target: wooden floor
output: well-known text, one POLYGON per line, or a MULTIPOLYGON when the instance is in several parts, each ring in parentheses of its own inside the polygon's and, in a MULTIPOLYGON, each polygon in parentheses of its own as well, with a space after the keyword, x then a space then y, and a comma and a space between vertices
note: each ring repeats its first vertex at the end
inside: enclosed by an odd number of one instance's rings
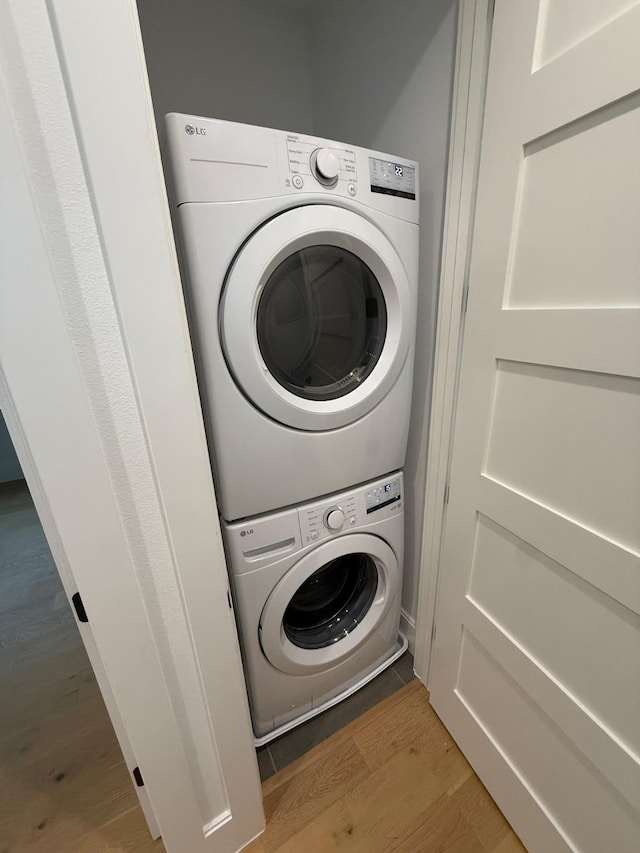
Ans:
POLYGON ((0 486, 0 852, 37 851, 44 853, 117 853, 124 851, 159 853, 165 849, 161 842, 153 844, 74 619, 26 487, 20 484, 0 486))
POLYGON ((396 853, 516 853, 524 848, 431 708, 424 688, 416 679, 350 725, 263 783, 267 827, 265 834, 245 850, 249 853, 396 853))
MULTIPOLYGON (((26 487, 0 487, 0 853, 31 851, 53 853, 163 853, 162 841, 152 842, 75 623, 26 487)), ((524 849, 428 704, 426 690, 415 680, 263 783, 267 832, 246 850, 252 853, 398 852, 514 853, 524 849)))

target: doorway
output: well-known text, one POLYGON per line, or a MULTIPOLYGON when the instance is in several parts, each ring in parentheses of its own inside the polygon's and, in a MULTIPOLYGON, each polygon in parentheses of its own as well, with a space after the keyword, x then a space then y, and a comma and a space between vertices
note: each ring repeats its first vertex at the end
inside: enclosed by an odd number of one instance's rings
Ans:
POLYGON ((7 849, 52 850, 115 850, 125 838, 135 851, 164 851, 163 843, 152 841, 82 639, 27 486, 6 430, 2 430, 0 499, 0 787, 3 792, 3 807, 0 819, 0 836, 7 849))

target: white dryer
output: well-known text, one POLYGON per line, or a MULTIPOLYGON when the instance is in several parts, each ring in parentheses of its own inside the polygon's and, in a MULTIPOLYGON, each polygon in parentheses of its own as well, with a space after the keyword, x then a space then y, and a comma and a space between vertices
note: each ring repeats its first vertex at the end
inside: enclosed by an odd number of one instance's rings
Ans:
POLYGON ((234 521, 358 484, 403 467, 410 414, 418 275, 418 176, 415 162, 317 138, 226 122, 170 113, 167 117, 168 149, 173 179, 173 205, 181 240, 186 292, 204 410, 217 480, 217 492, 222 518, 234 521))
POLYGON ((352 693, 396 659, 406 649, 406 641, 398 639, 403 551, 403 482, 401 472, 357 489, 253 520, 223 526, 253 720, 258 745, 263 744, 352 693))

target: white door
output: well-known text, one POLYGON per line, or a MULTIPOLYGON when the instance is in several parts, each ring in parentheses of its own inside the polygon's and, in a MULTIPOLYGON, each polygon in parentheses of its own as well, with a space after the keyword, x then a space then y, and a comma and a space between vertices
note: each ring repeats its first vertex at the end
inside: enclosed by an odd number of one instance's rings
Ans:
POLYGON ((636 852, 640 849, 640 157, 640 5, 623 0, 497 0, 495 11, 451 476, 438 595, 435 645, 430 678, 431 701, 527 847, 542 853, 565 850, 636 852))
POLYGON ((343 427, 364 416, 382 400, 398 378, 409 351, 410 336, 402 331, 410 326, 413 300, 404 266, 389 240, 372 224, 354 212, 328 205, 304 205, 276 216, 256 231, 241 249, 228 274, 223 293, 220 328, 223 348, 231 371, 240 388, 259 409, 285 425, 304 430, 325 430, 343 427))

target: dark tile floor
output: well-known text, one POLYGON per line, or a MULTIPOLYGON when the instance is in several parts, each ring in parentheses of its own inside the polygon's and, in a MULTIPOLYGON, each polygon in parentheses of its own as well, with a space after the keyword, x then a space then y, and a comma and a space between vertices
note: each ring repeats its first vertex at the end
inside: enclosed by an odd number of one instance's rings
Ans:
POLYGON ((263 781, 342 728, 414 678, 413 667, 413 658, 407 651, 400 659, 369 683, 354 694, 321 714, 257 750, 258 763, 261 777, 263 781))

